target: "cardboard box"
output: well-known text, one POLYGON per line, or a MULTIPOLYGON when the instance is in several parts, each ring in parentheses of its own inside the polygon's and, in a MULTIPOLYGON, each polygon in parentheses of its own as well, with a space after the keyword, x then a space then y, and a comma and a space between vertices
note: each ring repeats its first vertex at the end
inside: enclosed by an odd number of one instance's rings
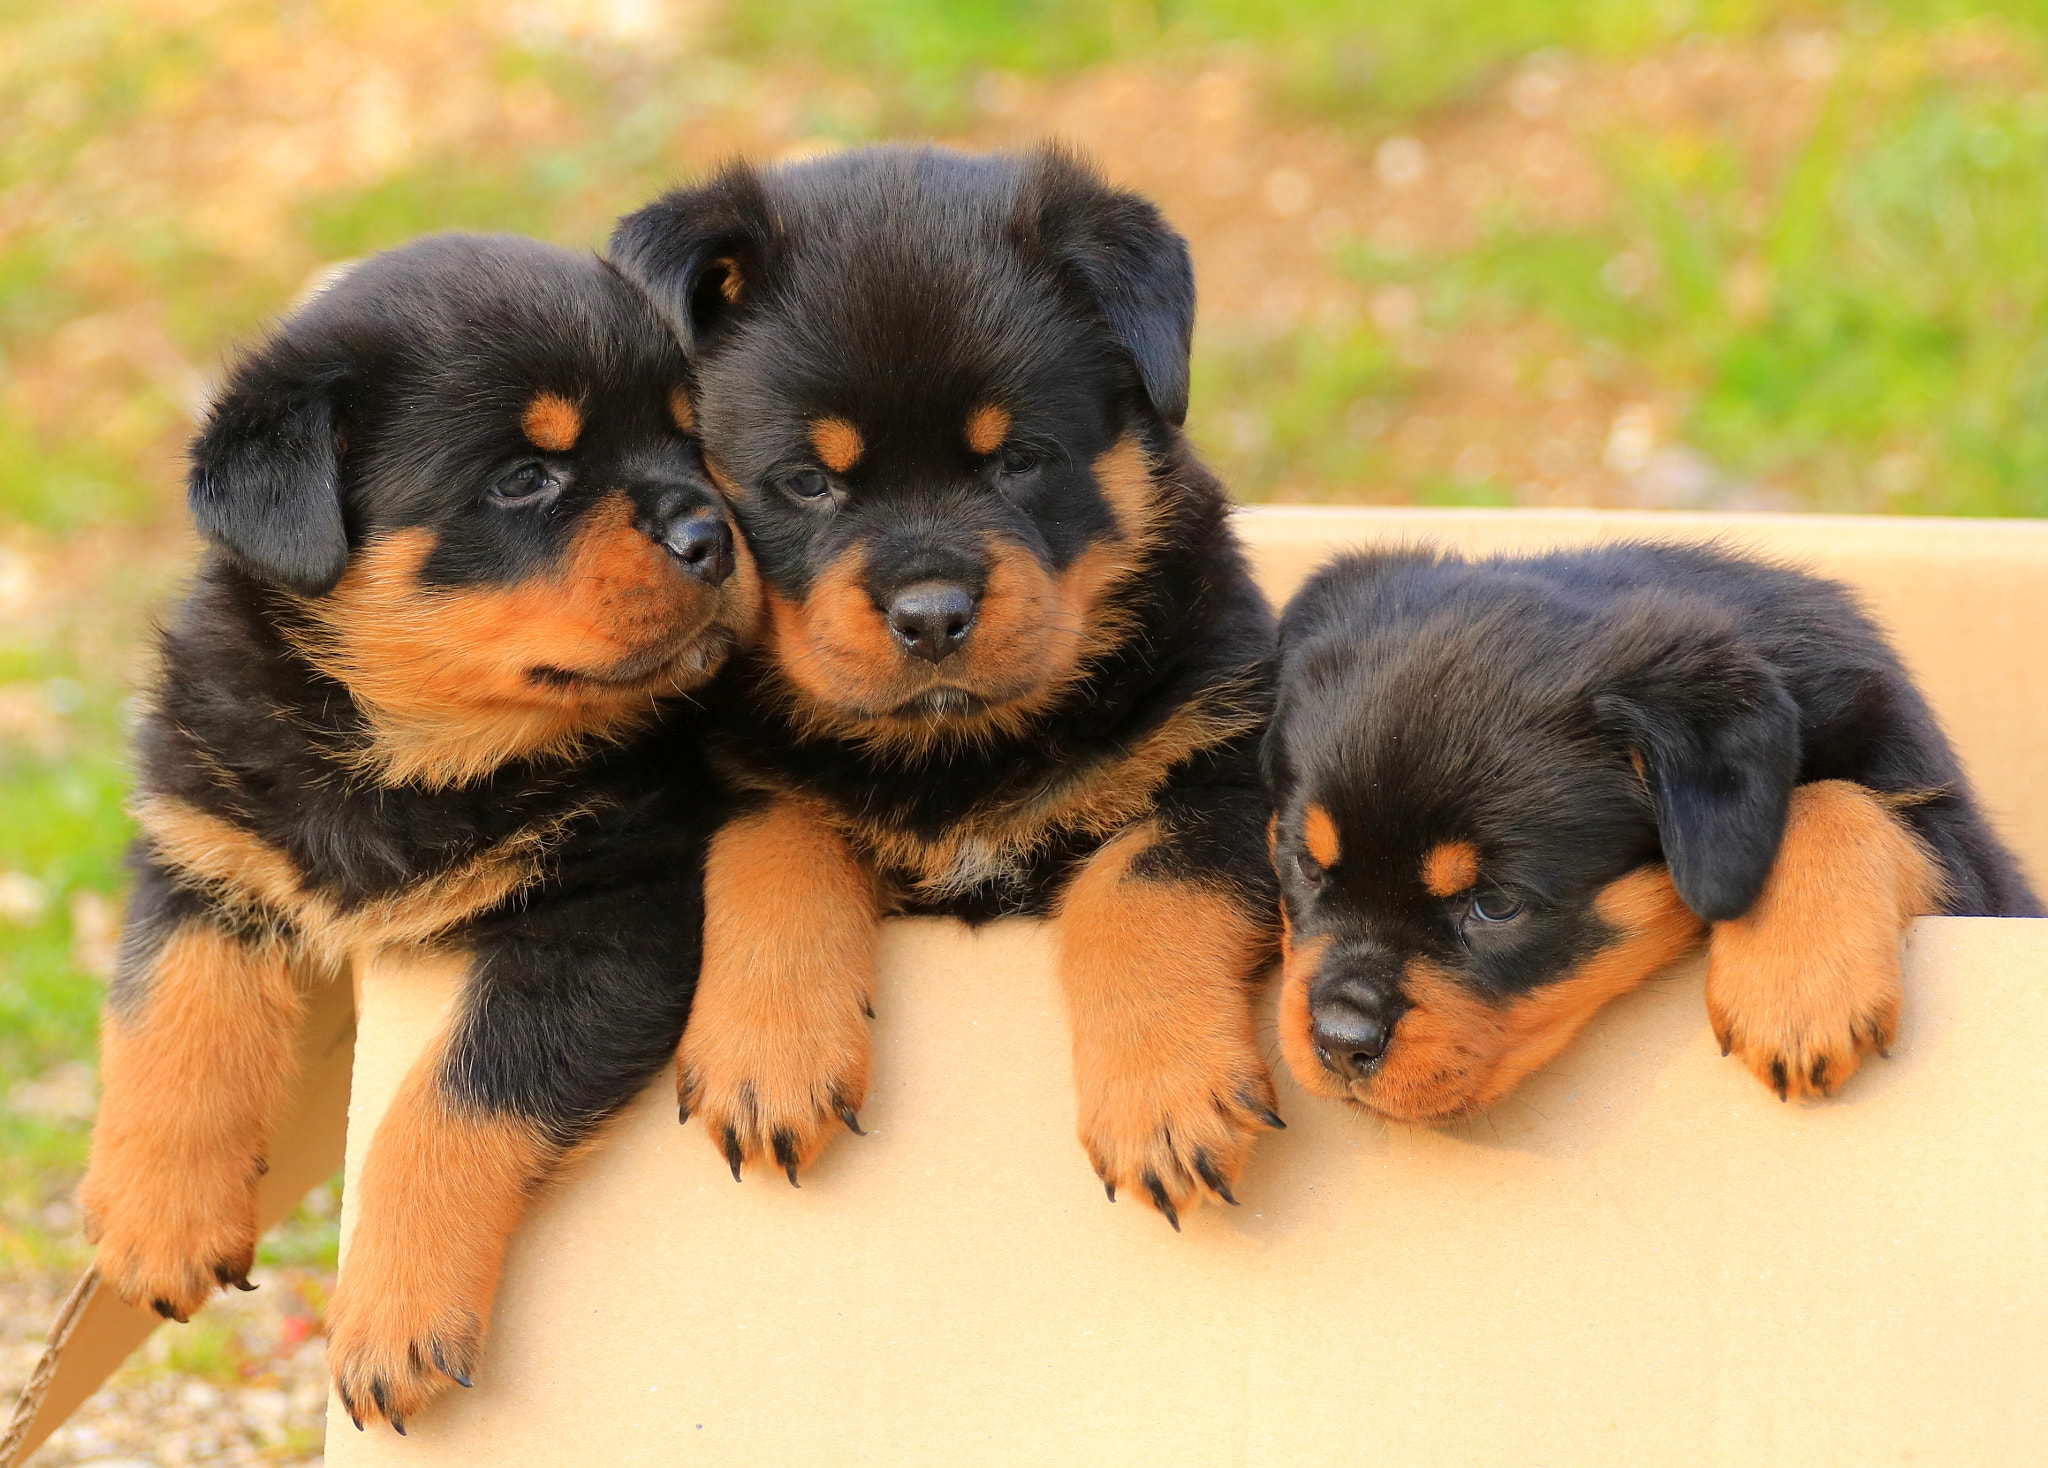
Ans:
MULTIPOLYGON (((1203 1208, 1177 1237, 1146 1208, 1107 1205, 1075 1142, 1064 1027, 1041 925, 892 922, 882 944, 868 1138, 841 1137, 796 1191, 765 1169, 736 1188, 699 1127, 678 1128, 665 1079, 622 1118, 609 1145, 538 1203, 514 1243, 479 1384, 417 1418, 405 1440, 329 1415, 332 1468, 404 1464, 921 1464, 1394 1462, 1399 1463, 2025 1463, 2048 1434, 2048 1108, 2035 1073, 2048 1029, 2048 922, 1924 919, 1913 930, 1901 1041, 1828 1105, 1784 1107, 1717 1052, 1704 1021, 1696 960, 1607 1009, 1563 1056, 1485 1119, 1442 1130, 1382 1124, 1280 1085, 1290 1130, 1264 1140, 1233 1209, 1203 1208)), ((1427 536, 1481 551, 1621 535, 1717 536, 1806 562, 1858 586, 1930 694, 2000 824, 2035 874, 2048 874, 2048 665, 2048 523, 1469 511, 1259 510, 1243 517, 1266 586, 1277 599, 1337 547, 1427 536)), ((454 969, 410 954, 361 963, 347 1160, 356 1168, 383 1107, 454 993, 454 969)), ((87 1291, 11 1444, 32 1448, 154 1324, 87 1291)), ((306 1089, 297 1140, 278 1147, 271 1194, 318 1179, 336 1156, 334 1072, 348 1007, 337 990, 307 1046, 330 1061, 306 1089)))

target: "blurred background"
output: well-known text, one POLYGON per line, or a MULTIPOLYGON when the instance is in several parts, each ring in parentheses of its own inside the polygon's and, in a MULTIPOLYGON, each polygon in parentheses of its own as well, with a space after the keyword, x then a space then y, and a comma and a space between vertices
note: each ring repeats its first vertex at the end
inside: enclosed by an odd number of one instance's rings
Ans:
MULTIPOLYGON (((84 1258, 70 1202, 93 1106, 92 1019, 117 939, 124 709, 141 679, 147 625, 190 559, 181 513, 181 446, 223 360, 332 264, 447 226, 518 230, 594 248, 619 212, 731 155, 784 159, 890 137, 992 147, 1063 136, 1159 202, 1192 242, 1201 296, 1191 433, 1243 499, 2009 515, 2048 515, 2048 2, 1751 0, 792 0, 208 3, 204 0, 0 0, 0 1392, 26 1378, 56 1284, 84 1258)), ((317 1457, 323 1392, 317 1317, 333 1262, 331 1188, 265 1248, 263 1291, 159 1339, 36 1463, 288 1463, 317 1457)))

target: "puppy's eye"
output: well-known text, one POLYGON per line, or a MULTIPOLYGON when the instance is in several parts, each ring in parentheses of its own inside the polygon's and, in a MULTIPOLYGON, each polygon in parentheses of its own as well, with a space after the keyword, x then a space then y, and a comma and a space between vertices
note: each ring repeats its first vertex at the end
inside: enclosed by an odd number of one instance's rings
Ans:
POLYGON ((1311 888, 1321 887, 1326 875, 1326 868, 1305 851, 1295 854, 1296 871, 1301 881, 1311 888))
POLYGON ((830 494, 831 486, 824 474, 815 469, 804 468, 782 475, 775 483, 783 492, 801 501, 814 502, 825 498, 830 494))
POLYGON ((1039 467, 1042 458, 1036 453, 1023 447, 1004 447, 998 457, 998 464, 1001 472, 1006 475, 1024 475, 1039 467))
POLYGON ((558 487, 559 482, 545 465, 530 461, 521 464, 504 474, 489 487, 488 493, 493 500, 505 504, 524 504, 538 502, 558 487))
POLYGON ((1499 924, 1508 922, 1519 916, 1524 910, 1523 905, 1498 891, 1483 893, 1474 897, 1470 907, 1470 914, 1482 923, 1499 924))

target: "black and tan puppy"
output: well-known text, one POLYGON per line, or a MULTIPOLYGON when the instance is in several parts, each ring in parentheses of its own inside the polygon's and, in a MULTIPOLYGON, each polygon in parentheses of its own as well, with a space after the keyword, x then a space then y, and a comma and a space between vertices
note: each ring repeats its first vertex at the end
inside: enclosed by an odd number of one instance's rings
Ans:
POLYGON ((611 253, 664 308, 695 359, 706 458, 756 551, 764 586, 763 647, 722 719, 716 748, 752 803, 715 841, 707 866, 707 960, 678 1072, 682 1097, 733 1165, 770 1156, 794 1177, 865 1094, 876 919, 889 913, 1058 915, 1084 1142, 1102 1180, 1148 1198, 1170 1218, 1207 1190, 1226 1197, 1257 1129, 1278 1123, 1250 1015, 1250 989, 1275 939, 1255 745, 1269 702, 1271 621, 1227 525, 1227 499, 1182 439, 1194 297, 1186 247, 1143 199, 1114 190, 1066 155, 972 157, 933 150, 877 149, 765 172, 739 166, 624 220, 611 253))
POLYGON ((296 312, 227 382, 194 446, 189 501, 210 547, 191 593, 161 637, 161 675, 139 737, 135 893, 101 1036, 104 1095, 82 1198, 103 1279, 125 1298, 182 1320, 221 1283, 245 1283, 255 1244, 253 1189, 290 1075, 304 987, 351 957, 395 945, 430 945, 467 956, 460 1004, 381 1122, 363 1173, 347 1265, 329 1315, 330 1363, 347 1410, 394 1425, 475 1368, 504 1244, 532 1189, 675 1053, 697 969, 702 845, 717 812, 690 720, 664 701, 705 681, 751 630, 759 590, 689 435, 683 358, 639 292, 596 259, 512 238, 446 236, 367 261, 296 312))
POLYGON ((1278 813, 1274 849, 1288 923, 1280 1020, 1283 1052, 1303 1087, 1404 1120, 1441 1121, 1486 1107, 1555 1055, 1599 1007, 1710 935, 1707 1004, 1718 1039, 1781 1097, 1829 1094, 1892 1037, 1899 1013, 1901 933, 1913 914, 2032 915, 2040 907, 1977 808, 1954 754, 1894 655, 1841 586, 1715 548, 1625 544, 1521 558, 1471 561, 1424 549, 1345 557, 1311 579, 1283 616, 1280 702, 1266 756, 1278 813))

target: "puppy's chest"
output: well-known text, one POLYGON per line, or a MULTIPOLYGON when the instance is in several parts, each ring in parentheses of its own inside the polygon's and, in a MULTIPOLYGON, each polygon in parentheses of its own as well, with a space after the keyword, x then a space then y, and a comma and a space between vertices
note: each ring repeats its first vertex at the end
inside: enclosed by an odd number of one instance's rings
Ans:
POLYGON ((240 801, 227 791, 140 794, 133 812, 155 854, 183 884, 206 892, 220 907, 252 927, 275 930, 326 959, 338 959, 365 949, 434 942, 473 918, 519 898, 546 876, 563 844, 595 828, 617 804, 609 792, 550 781, 459 793, 379 789, 331 791, 289 807, 240 801))

